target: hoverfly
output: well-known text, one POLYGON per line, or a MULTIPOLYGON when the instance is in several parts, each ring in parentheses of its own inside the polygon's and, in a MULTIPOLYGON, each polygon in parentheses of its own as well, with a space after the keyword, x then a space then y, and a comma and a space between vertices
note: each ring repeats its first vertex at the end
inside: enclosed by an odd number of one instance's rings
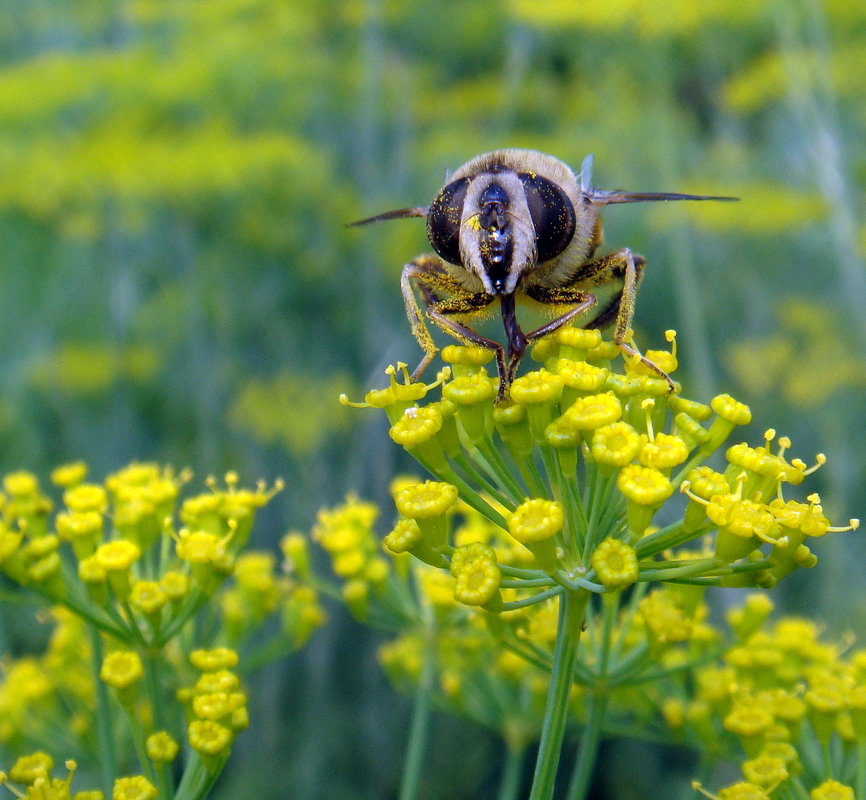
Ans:
POLYGON ((421 255, 402 267, 401 286, 410 327, 425 355, 412 375, 419 378, 438 350, 422 315, 416 289, 431 322, 461 342, 489 349, 495 353, 500 380, 498 402, 506 400, 520 360, 529 344, 583 317, 583 327, 602 328, 614 323, 613 340, 625 354, 638 358, 674 386, 672 379, 634 349, 627 341, 634 313, 636 292, 646 261, 627 248, 600 257, 595 254, 602 241, 601 208, 609 204, 677 200, 734 200, 738 198, 677 193, 605 191, 591 187, 592 156, 587 157, 577 175, 563 161, 537 151, 506 148, 477 156, 452 173, 429 206, 392 210, 351 224, 358 225, 381 220, 411 217, 426 217, 428 238, 436 254, 421 255), (505 332, 505 346, 477 332, 468 323, 498 301, 505 332), (525 333, 517 321, 516 300, 527 298, 547 308, 555 318, 525 333), (601 304, 597 295, 599 289, 613 287, 613 296, 601 304))

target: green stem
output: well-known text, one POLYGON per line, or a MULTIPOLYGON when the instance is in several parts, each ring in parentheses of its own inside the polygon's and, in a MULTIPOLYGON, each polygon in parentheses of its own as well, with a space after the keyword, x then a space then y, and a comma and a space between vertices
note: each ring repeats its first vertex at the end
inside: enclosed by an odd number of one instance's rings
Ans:
POLYGON ((522 599, 503 603, 501 608, 505 611, 510 611, 544 602, 560 594, 565 590, 560 586, 558 586, 522 599))
POLYGON ((425 641, 425 649, 422 670, 415 697, 413 713, 399 796, 399 800, 415 800, 418 796, 424 752, 426 747, 431 711, 433 686, 436 671, 434 640, 435 632, 430 626, 424 631, 425 641))
POLYGON ((517 481, 512 470, 507 463, 491 438, 487 436, 477 447, 495 473, 511 493, 516 503, 519 504, 526 497, 526 488, 517 481))
POLYGON ((605 691, 598 692, 590 691, 586 694, 587 706, 587 720, 580 740, 576 763, 573 772, 566 800, 584 800, 589 787, 596 759, 601 736, 602 725, 605 715, 608 696, 605 691))
MULTIPOLYGON (((147 652, 144 659, 145 679, 146 689, 152 712, 155 731, 166 730, 166 724, 161 687, 159 654, 147 652)), ((172 800, 174 793, 168 764, 160 762, 155 764, 155 777, 160 800, 172 800)))
MULTIPOLYGON (((513 499, 508 497, 499 490, 496 485, 477 469, 472 461, 459 454, 453 458, 454 463, 459 466, 470 480, 475 482, 481 490, 487 493, 507 508, 513 509, 516 505, 513 499)), ((481 463, 480 456, 477 461, 481 463)))
POLYGON ((715 528, 713 524, 709 523, 694 530, 686 530, 683 526, 683 522, 680 520, 643 538, 635 547, 638 559, 643 560, 659 553, 665 550, 694 539, 698 539, 702 536, 715 528))
MULTIPOLYGON (((140 721, 136 718, 134 706, 128 708, 124 708, 126 715, 140 769, 142 774, 152 781, 156 781, 156 775, 154 771, 154 766, 147 755, 146 749, 144 729, 140 721)), ((164 795, 160 794, 161 799, 164 795)))
POLYGON ((160 633, 158 638, 154 643, 154 647, 162 647, 175 636, 191 617, 207 603, 209 596, 202 593, 198 588, 194 588, 184 601, 177 615, 160 633))
POLYGON ((602 596, 602 622, 598 656, 597 680, 587 693, 587 720, 580 740, 577 758, 567 796, 568 800, 584 800, 589 786, 597 756, 608 699, 607 678, 615 625, 620 599, 619 593, 602 596))
POLYGON ((522 769, 525 752, 525 745, 516 746, 509 744, 506 748, 506 756, 497 796, 497 800, 518 800, 521 786, 522 769))
POLYGON ((833 768, 829 741, 821 741, 821 761, 824 780, 833 778, 833 768))
POLYGON ((543 725, 532 788, 529 800, 551 800, 553 793, 556 774, 566 727, 569 695, 573 679, 574 664, 587 604, 590 594, 585 591, 564 593, 560 598, 557 638, 543 725))
POLYGON ((856 770, 854 783, 855 797, 866 798, 866 741, 861 736, 856 743, 856 770))
POLYGON ((93 680, 96 690, 97 708, 96 712, 97 722, 97 734, 100 756, 100 767, 103 790, 106 797, 111 797, 113 782, 117 774, 117 764, 112 722, 109 703, 108 686, 99 678, 103 657, 103 649, 99 631, 93 626, 89 625, 88 630, 90 637, 93 680))
POLYGON ((515 460, 522 475, 534 497, 548 499, 550 499, 550 493, 536 464, 532 457, 520 454, 519 456, 515 456, 515 460))

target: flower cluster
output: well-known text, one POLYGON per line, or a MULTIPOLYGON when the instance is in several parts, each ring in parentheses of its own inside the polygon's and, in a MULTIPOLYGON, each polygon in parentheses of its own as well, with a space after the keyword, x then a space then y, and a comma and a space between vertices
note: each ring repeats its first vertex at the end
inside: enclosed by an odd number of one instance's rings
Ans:
POLYGON ((741 762, 742 780, 718 792, 722 800, 765 800, 778 790, 781 796, 808 796, 816 800, 852 800, 866 792, 866 765, 858 762, 857 753, 866 750, 866 650, 847 651, 851 645, 823 642, 815 623, 801 618, 771 619, 772 604, 766 595, 750 595, 743 605, 728 612, 725 649, 718 660, 694 667, 657 687, 664 696, 660 711, 680 740, 703 750, 712 747, 741 762))
MULTIPOLYGON (((585 724, 569 797, 585 797, 597 745, 606 717, 654 725, 659 685, 670 676, 681 676, 721 656, 725 635, 709 624, 704 594, 708 586, 770 588, 797 569, 818 563, 807 542, 813 538, 858 528, 858 521, 832 526, 816 492, 799 499, 791 496, 826 459, 819 454, 812 466, 789 455, 791 441, 769 429, 759 444, 727 443, 736 429, 752 422, 749 408, 725 393, 705 404, 682 396, 647 363, 670 375, 677 367, 675 335, 668 332, 669 349, 625 356, 619 368, 620 348, 594 330, 564 329, 537 343, 531 355, 542 366, 514 380, 507 402, 496 404, 497 386, 485 367, 492 354, 479 348, 452 345, 441 352, 448 365, 431 385, 411 381, 404 364, 388 370, 389 386, 367 394, 363 406, 383 409, 391 422, 390 436, 432 474, 432 480, 398 480, 392 489, 398 518, 382 543, 396 561, 379 597, 411 598, 386 626, 401 633, 380 652, 383 664, 398 686, 438 685, 443 704, 499 731, 515 753, 541 736, 532 798, 550 798, 569 713, 585 724), (490 697, 510 699, 492 711, 490 697)), ((318 538, 338 562, 345 557, 359 574, 379 560, 372 533, 375 512, 369 507, 355 534, 318 538), (325 541, 353 541, 351 554, 325 541)), ((737 682, 738 699, 766 706, 768 697, 737 682)), ((671 730, 674 703, 663 706, 671 730)), ((377 602, 378 617, 389 618, 388 608, 377 602)))
MULTIPOLYGON (((47 752, 37 751, 18 758, 8 773, 0 772, 0 784, 10 790, 14 796, 23 800, 105 800, 105 793, 100 790, 82 790, 72 794, 71 785, 78 764, 73 760, 66 760, 65 765, 68 773, 65 778, 51 777, 54 766, 54 760, 47 752), (17 783, 26 787, 23 792, 13 784, 17 783)), ((158 795, 156 787, 143 775, 135 775, 116 778, 112 784, 111 800, 157 800, 158 795)))
POLYGON ((236 668, 245 664, 249 669, 299 648, 324 620, 316 591, 279 566, 273 553, 246 549, 257 513, 281 486, 244 489, 233 472, 221 484, 211 478, 207 492, 180 498, 189 475, 147 463, 135 463, 97 483, 87 482, 86 466, 78 462, 56 469, 51 478, 62 494, 62 509, 53 515, 54 502, 29 472, 7 474, 0 499, 0 572, 47 601, 57 626, 44 654, 6 661, 0 688, 0 742, 17 751, 54 747, 54 731, 61 720, 81 746, 80 756, 88 757, 84 742, 97 740, 109 764, 128 764, 111 735, 117 705, 124 713, 129 740, 135 747, 139 769, 151 789, 113 788, 115 797, 171 796, 173 763, 185 738, 192 756, 187 759, 177 797, 195 798, 220 772, 236 735, 248 725, 246 700, 236 668), (282 617, 282 629, 265 642, 257 633, 276 614, 282 617), (217 624, 201 629, 201 618, 205 613, 217 624))
MULTIPOLYGON (((792 443, 769 429, 758 447, 743 443, 723 447, 735 429, 752 421, 749 408, 727 395, 718 395, 707 405, 670 392, 668 384, 637 358, 626 358, 624 372, 613 367, 620 350, 594 330, 565 329, 537 344, 532 355, 545 366, 514 380, 507 404, 494 405, 495 383, 483 365, 491 354, 477 348, 450 346, 442 352, 452 369, 431 386, 396 379, 403 366, 390 370, 390 387, 367 394, 366 405, 384 408, 392 423, 391 436, 439 479, 404 488, 395 498, 400 520, 385 542, 395 552, 410 552, 428 564, 450 569, 464 602, 483 606, 496 596, 496 561, 458 556, 448 528, 449 515, 459 497, 533 554, 532 568, 510 573, 509 577, 566 591, 580 588, 599 593, 619 591, 636 582, 657 580, 699 582, 705 585, 772 585, 799 567, 813 566, 817 560, 806 542, 810 538, 858 527, 856 519, 841 527, 829 524, 817 493, 802 501, 785 498, 784 486, 799 486, 825 459, 820 454, 814 467, 787 455, 792 443), (683 557, 676 549, 712 536, 712 549, 695 557, 683 557), (422 405, 421 400, 440 383, 442 398, 422 405), (727 465, 721 472, 706 463, 723 452, 727 465), (676 491, 688 496, 686 508, 677 512, 676 491), (480 592, 466 592, 469 582, 485 588, 480 592), (475 565, 472 579, 462 576, 468 565, 475 565)), ((676 341, 670 331, 671 351, 648 351, 647 358, 669 373, 676 369, 676 341)))

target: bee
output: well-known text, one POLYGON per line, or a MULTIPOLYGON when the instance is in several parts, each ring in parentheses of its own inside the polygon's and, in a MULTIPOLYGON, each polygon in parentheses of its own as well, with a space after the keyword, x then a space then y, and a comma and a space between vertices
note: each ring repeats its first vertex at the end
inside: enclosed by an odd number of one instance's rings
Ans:
POLYGON ((489 349, 495 354, 499 377, 498 402, 505 402, 522 356, 530 344, 580 319, 582 327, 602 329, 613 323, 613 340, 624 354, 639 359, 674 387, 671 378, 628 343, 637 290, 647 261, 627 248, 599 257, 597 251, 602 242, 601 208, 609 204, 678 200, 736 200, 728 197, 674 193, 606 191, 591 187, 592 155, 584 160, 579 174, 555 157, 534 150, 502 149, 476 156, 451 174, 428 207, 399 208, 350 224, 357 225, 398 218, 425 217, 428 238, 435 254, 420 255, 402 268, 401 287, 410 328, 425 355, 411 377, 418 379, 438 351, 419 304, 419 296, 429 321, 460 342, 489 349), (516 302, 527 299, 541 305, 553 319, 525 333, 517 321, 516 302), (505 334, 505 345, 478 333, 469 323, 489 312, 498 301, 505 334), (601 293, 610 295, 603 303, 598 300, 601 293))

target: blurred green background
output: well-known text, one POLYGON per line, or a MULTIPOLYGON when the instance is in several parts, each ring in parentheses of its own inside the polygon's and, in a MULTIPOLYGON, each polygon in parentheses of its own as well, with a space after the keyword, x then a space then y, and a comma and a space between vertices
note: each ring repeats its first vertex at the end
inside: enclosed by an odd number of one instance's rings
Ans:
MULTIPOLYGON (((345 223, 389 208, 428 204, 446 173, 480 152, 510 145, 544 150, 575 166, 595 152, 598 187, 738 194, 742 203, 628 206, 606 211, 610 247, 629 246, 649 258, 635 321, 644 347, 662 345, 666 327, 680 331, 681 381, 693 398, 730 390, 755 410, 754 440, 770 425, 793 438, 795 456, 826 452, 830 461, 814 482, 834 520, 863 515, 866 375, 866 223, 863 212, 866 177, 866 5, 860 0, 500 0, 388 0, 2 0, 0 21, 0 460, 4 471, 27 467, 45 479, 51 466, 82 457, 97 477, 136 458, 191 466, 199 477, 236 468, 245 479, 285 477, 288 486, 259 524, 257 546, 272 546, 287 528, 308 529, 317 509, 354 491, 385 503, 387 481, 403 466, 379 415, 342 409, 335 397, 382 385, 385 364, 421 357, 404 318, 397 278, 403 263, 427 248, 423 223, 410 220, 346 230, 345 223)), ((301 655, 260 675, 250 701, 252 729, 241 737, 216 797, 367 799, 395 797, 409 704, 389 689, 375 664, 376 638, 333 608, 331 622, 301 655)), ((823 564, 773 596, 790 610, 817 612, 831 632, 863 631, 866 614, 862 536, 816 545, 823 564)), ((427 798, 484 798, 500 764, 497 742, 476 728, 443 718, 436 721, 427 798)), ((617 797, 657 796, 662 774, 687 787, 689 760, 624 742, 603 752, 627 787, 617 797)), ((601 778, 597 797, 614 795, 601 778)))

